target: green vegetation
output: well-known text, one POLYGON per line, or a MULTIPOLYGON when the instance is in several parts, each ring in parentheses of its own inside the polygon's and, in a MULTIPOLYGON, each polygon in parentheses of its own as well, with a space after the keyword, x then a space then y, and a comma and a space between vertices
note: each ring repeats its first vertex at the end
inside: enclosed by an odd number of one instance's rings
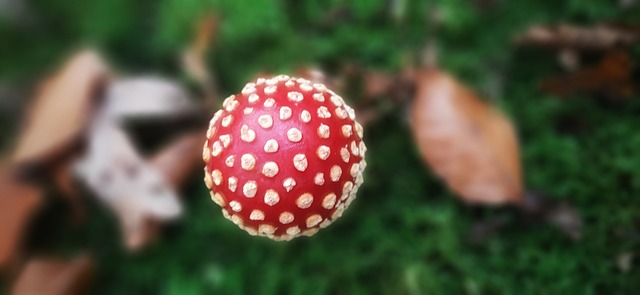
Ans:
POLYGON ((442 66, 482 94, 492 93, 492 77, 498 75, 505 80, 493 100, 516 122, 522 143, 522 154, 527 186, 573 203, 584 218, 583 239, 575 243, 548 225, 528 224, 507 209, 472 208, 458 201, 421 163, 401 111, 383 118, 365 131, 369 164, 359 196, 341 220, 314 236, 283 243, 251 237, 223 218, 198 176, 187 189, 187 216, 178 224, 167 229, 161 240, 137 255, 123 251, 115 217, 92 200, 89 223, 78 228, 57 220, 67 209, 54 202, 38 222, 40 237, 34 238, 40 254, 70 254, 87 249, 96 256, 100 271, 94 294, 609 294, 633 294, 640 289, 640 268, 635 266, 625 273, 616 266, 616 257, 622 252, 640 253, 640 115, 640 97, 613 106, 580 95, 563 101, 540 93, 537 86, 542 79, 561 72, 552 53, 514 48, 511 38, 532 24, 551 22, 587 24, 603 21, 638 20, 639 10, 622 10, 610 1, 475 1, 494 3, 486 10, 461 0, 432 3, 442 12, 439 28, 429 27, 425 19, 427 4, 407 0, 402 23, 393 21, 386 1, 241 1, 233 0, 89 1, 69 2, 38 0, 31 3, 33 20, 23 26, 0 21, 0 76, 4 80, 34 79, 49 71, 64 54, 83 44, 95 44, 122 72, 155 72, 185 80, 179 66, 178 53, 191 38, 194 21, 208 9, 217 10, 224 21, 211 58, 210 68, 217 73, 223 93, 234 93, 258 71, 287 72, 301 64, 318 63, 331 71, 344 60, 391 72, 400 70, 405 52, 418 53, 428 37, 438 41, 442 66), (468 234, 475 223, 494 217, 507 218, 509 225, 482 243, 472 243, 468 234), (581 128, 567 127, 568 122, 579 120, 581 128), (330 17, 338 10, 346 10, 345 17, 330 17))

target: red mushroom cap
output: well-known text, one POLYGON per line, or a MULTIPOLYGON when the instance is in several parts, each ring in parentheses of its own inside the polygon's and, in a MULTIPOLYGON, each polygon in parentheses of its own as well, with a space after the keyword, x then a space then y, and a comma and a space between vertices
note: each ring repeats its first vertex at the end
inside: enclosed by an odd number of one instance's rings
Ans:
POLYGON ((363 127, 355 121, 354 110, 344 103, 342 98, 321 84, 313 84, 307 80, 281 75, 271 79, 260 78, 254 83, 248 83, 240 94, 228 97, 223 104, 223 109, 217 111, 211 120, 203 150, 203 158, 205 162, 205 183, 211 191, 212 200, 222 207, 223 215, 252 235, 261 235, 277 240, 288 240, 302 235, 311 236, 337 219, 355 198, 357 190, 363 181, 362 173, 366 165, 364 158, 366 147, 362 140, 363 127))

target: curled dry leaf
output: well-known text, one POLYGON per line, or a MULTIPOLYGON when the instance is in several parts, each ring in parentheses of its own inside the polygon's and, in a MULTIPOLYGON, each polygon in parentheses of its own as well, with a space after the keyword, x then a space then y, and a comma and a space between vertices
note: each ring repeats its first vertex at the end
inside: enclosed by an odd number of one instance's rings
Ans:
POLYGON ((71 57, 58 73, 44 83, 31 106, 25 128, 17 142, 17 146, 12 158, 13 162, 18 164, 29 163, 37 163, 51 159, 60 155, 79 138, 86 128, 92 114, 91 110, 98 92, 107 78, 108 74, 108 69, 98 54, 92 51, 83 51, 71 57))
POLYGON ((51 178, 53 182, 71 209, 71 213, 73 220, 79 224, 80 222, 84 221, 86 214, 86 209, 81 195, 77 188, 75 181, 74 183, 73 168, 73 160, 66 160, 56 165, 52 165, 50 172, 51 178))
POLYGON ((10 169, 3 165, 0 169, 0 269, 15 259, 19 251, 24 232, 31 218, 38 208, 42 200, 42 192, 37 188, 21 182, 11 175, 10 169))
POLYGON ((634 82, 632 78, 633 74, 633 63, 632 58, 628 52, 623 50, 612 50, 607 53, 599 63, 593 66, 583 68, 573 73, 549 79, 543 82, 541 86, 542 90, 548 93, 563 97, 578 93, 600 94, 612 98, 629 98, 633 96, 635 92, 634 82))
MULTIPOLYGON (((166 183, 171 187, 176 190, 185 184, 186 180, 196 171, 200 169, 194 169, 200 166, 201 161, 202 137, 202 132, 195 132, 181 136, 151 157, 149 164, 162 175, 166 183)), ((147 220, 147 222, 141 225, 144 229, 144 236, 139 239, 141 244, 147 244, 156 238, 161 227, 159 222, 155 220, 147 220)))
POLYGON ((522 185, 518 143, 512 123, 503 115, 493 108, 447 74, 433 69, 427 69, 417 74, 417 91, 411 114, 411 122, 414 136, 419 149, 423 157, 435 173, 445 181, 450 188, 467 202, 489 204, 517 203, 521 201, 523 189, 522 185))
POLYGON ((193 105, 186 91, 179 85, 173 81, 156 77, 142 77, 126 78, 112 81, 107 89, 104 105, 104 110, 102 111, 109 120, 116 120, 128 118, 167 116, 186 113, 194 109, 193 105))
POLYGON ((168 185, 162 175, 150 165, 143 160, 136 150, 133 144, 123 131, 112 122, 98 119, 91 129, 87 154, 76 163, 75 172, 78 178, 85 182, 92 190, 100 200, 113 210, 118 217, 122 227, 127 247, 131 249, 137 249, 144 245, 149 234, 145 230, 145 223, 149 220, 167 221, 177 218, 181 213, 181 205, 173 188, 168 185))
POLYGON ((361 96, 362 100, 371 102, 376 101, 397 105, 406 102, 409 98, 413 96, 415 89, 415 74, 413 69, 405 68, 399 73, 393 74, 376 70, 362 70, 361 75, 362 92, 361 96))
POLYGON ((391 93, 393 88, 397 85, 396 80, 398 78, 393 75, 386 73, 378 71, 367 71, 363 73, 363 91, 362 95, 367 99, 372 99, 384 95, 391 93))
POLYGON ((608 24, 604 23, 594 25, 590 27, 582 27, 568 24, 552 25, 536 25, 532 26, 524 33, 516 37, 515 42, 520 45, 543 47, 555 49, 560 49, 573 48, 587 50, 608 50, 620 46, 630 46, 640 41, 640 26, 620 24, 608 24))
POLYGON ((188 178, 193 173, 195 168, 200 166, 201 162, 202 136, 203 132, 194 132, 189 134, 184 135, 173 142, 154 155, 150 161, 151 166, 161 173, 168 184, 177 189, 183 185, 188 178))
POLYGON ((346 85, 356 85, 357 100, 352 101, 355 110, 358 115, 359 123, 364 126, 378 119, 405 101, 407 97, 411 97, 413 90, 414 79, 412 71, 408 69, 398 74, 393 74, 386 72, 361 67, 353 63, 344 63, 338 73, 332 76, 325 74, 322 70, 312 67, 300 67, 295 72, 298 77, 302 77, 312 81, 319 82, 325 84, 328 88, 333 89, 338 93, 349 93, 352 89, 346 85))
POLYGON ((404 96, 407 91, 411 89, 414 82, 411 71, 413 70, 409 65, 405 66, 401 73, 391 73, 365 67, 352 63, 344 63, 341 68, 338 76, 334 79, 344 92, 347 90, 345 85, 358 85, 359 104, 371 103, 382 98, 395 103, 405 101, 404 96))
POLYGON ((58 295, 74 295, 87 294, 92 283, 94 270, 92 259, 86 255, 82 255, 75 258, 70 262, 57 259, 33 259, 28 262, 17 279, 12 291, 12 295, 33 295, 37 294, 58 295))
POLYGON ((190 45, 184 51, 182 57, 182 66, 185 72, 194 78, 204 90, 206 96, 205 101, 205 106, 213 107, 216 98, 219 96, 215 79, 214 74, 210 72, 207 63, 207 58, 212 42, 217 34, 220 23, 219 19, 216 14, 208 13, 201 18, 195 26, 193 39, 190 45))

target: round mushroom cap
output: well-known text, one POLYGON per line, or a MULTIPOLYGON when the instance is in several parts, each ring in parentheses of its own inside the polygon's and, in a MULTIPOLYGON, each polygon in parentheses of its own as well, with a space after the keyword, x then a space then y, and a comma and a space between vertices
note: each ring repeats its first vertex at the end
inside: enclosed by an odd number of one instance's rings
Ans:
POLYGON ((303 235, 310 236, 339 218, 355 198, 357 190, 363 182, 362 173, 366 166, 364 158, 366 147, 363 141, 363 127, 355 121, 355 112, 341 97, 321 84, 298 78, 282 75, 269 79, 260 78, 254 83, 248 83, 239 94, 228 97, 223 104, 223 108, 215 113, 206 134, 207 138, 203 148, 203 159, 205 163, 205 183, 210 190, 212 200, 221 207, 223 215, 250 234, 264 236, 277 240, 288 240, 303 235))

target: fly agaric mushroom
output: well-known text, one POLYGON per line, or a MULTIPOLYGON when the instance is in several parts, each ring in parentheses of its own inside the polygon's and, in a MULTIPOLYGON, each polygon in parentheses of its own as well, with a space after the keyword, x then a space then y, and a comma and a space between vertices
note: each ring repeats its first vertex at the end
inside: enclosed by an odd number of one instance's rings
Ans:
POLYGON ((302 235, 310 236, 339 218, 355 198, 357 190, 363 182, 362 173, 366 166, 364 158, 366 147, 363 141, 363 128, 355 119, 354 110, 344 103, 343 99, 320 83, 312 83, 308 80, 281 75, 270 79, 259 78, 255 83, 248 83, 240 94, 230 96, 223 102, 223 109, 217 111, 211 120, 203 150, 203 159, 205 163, 205 183, 211 191, 212 200, 220 206, 224 216, 252 235, 266 236, 275 240, 288 240, 302 235))

